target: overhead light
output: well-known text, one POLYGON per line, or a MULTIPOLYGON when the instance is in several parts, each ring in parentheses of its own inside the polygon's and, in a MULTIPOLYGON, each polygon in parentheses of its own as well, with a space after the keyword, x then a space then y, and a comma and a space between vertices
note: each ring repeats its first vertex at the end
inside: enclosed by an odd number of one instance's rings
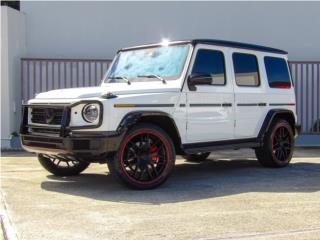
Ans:
POLYGON ((162 39, 161 45, 164 46, 168 46, 170 42, 170 40, 168 39, 164 39, 166 38, 162 39))

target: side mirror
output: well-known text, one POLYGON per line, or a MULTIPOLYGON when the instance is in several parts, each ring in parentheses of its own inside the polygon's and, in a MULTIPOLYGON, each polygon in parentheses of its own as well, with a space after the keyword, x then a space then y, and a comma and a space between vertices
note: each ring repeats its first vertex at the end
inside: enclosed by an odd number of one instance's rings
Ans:
POLYGON ((191 74, 188 78, 188 85, 190 90, 196 90, 196 85, 211 85, 212 81, 212 76, 208 74, 201 74, 195 73, 197 74, 191 74))

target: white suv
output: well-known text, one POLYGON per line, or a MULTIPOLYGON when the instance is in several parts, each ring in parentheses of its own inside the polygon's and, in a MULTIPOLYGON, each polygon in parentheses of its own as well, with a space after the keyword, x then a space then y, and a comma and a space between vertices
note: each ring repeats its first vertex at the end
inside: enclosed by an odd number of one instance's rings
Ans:
POLYGON ((242 43, 217 40, 198 39, 198 40, 170 42, 120 49, 99 87, 82 88, 55 90, 40 94, 23 106, 23 114, 21 128, 21 139, 23 147, 30 152, 36 152, 43 167, 53 174, 61 176, 80 174, 92 162, 107 163, 111 173, 130 186, 139 189, 149 189, 160 185, 167 179, 174 167, 176 154, 180 154, 190 161, 200 161, 206 159, 213 150, 221 148, 225 149, 254 148, 259 163, 268 167, 285 167, 290 161, 293 155, 296 118, 295 107, 295 96, 289 71, 286 52, 278 49, 242 43))

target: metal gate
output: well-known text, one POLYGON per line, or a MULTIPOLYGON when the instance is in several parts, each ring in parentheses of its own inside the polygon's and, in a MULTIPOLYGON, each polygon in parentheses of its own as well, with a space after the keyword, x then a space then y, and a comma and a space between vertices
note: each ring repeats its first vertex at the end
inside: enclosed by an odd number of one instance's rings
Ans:
MULTIPOLYGON (((34 97, 36 93, 47 91, 54 89, 75 87, 98 86, 112 60, 104 59, 55 59, 33 58, 21 58, 21 71, 22 99, 25 101, 34 97)), ((313 62, 307 61, 303 62, 297 61, 290 61, 290 67, 295 89, 298 120, 298 125, 300 125, 302 133, 307 134, 320 134, 320 101, 319 97, 320 93, 320 62, 313 62)))
POLYGON ((95 86, 99 85, 99 84, 110 64, 112 60, 104 59, 61 59, 29 58, 21 58, 21 81, 22 90, 21 95, 23 100, 26 101, 29 99, 34 98, 35 94, 55 89, 95 86))
POLYGON ((304 61, 305 62, 296 61, 292 61, 288 64, 290 64, 291 73, 293 80, 295 88, 296 98, 296 103, 298 119, 298 123, 301 127, 301 132, 305 134, 320 134, 320 100, 319 96, 320 92, 320 62, 304 61))

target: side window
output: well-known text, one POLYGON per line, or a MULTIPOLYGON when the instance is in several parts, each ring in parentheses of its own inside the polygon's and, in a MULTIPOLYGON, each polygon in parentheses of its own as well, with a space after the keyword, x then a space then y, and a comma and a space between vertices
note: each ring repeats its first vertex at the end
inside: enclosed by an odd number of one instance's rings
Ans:
POLYGON ((257 57, 256 56, 251 54, 237 53, 233 53, 232 58, 233 56, 233 63, 234 67, 236 84, 239 86, 246 86, 253 87, 258 86, 260 85, 260 81, 258 65, 257 57))
POLYGON ((269 86, 272 88, 290 88, 291 86, 290 75, 289 75, 287 63, 285 59, 273 57, 264 57, 264 62, 268 80, 269 86))
POLYGON ((211 75, 212 79, 212 85, 225 85, 226 83, 225 70, 225 62, 223 53, 220 51, 204 49, 199 49, 197 52, 196 58, 193 66, 192 73, 193 74, 206 74, 211 75))

